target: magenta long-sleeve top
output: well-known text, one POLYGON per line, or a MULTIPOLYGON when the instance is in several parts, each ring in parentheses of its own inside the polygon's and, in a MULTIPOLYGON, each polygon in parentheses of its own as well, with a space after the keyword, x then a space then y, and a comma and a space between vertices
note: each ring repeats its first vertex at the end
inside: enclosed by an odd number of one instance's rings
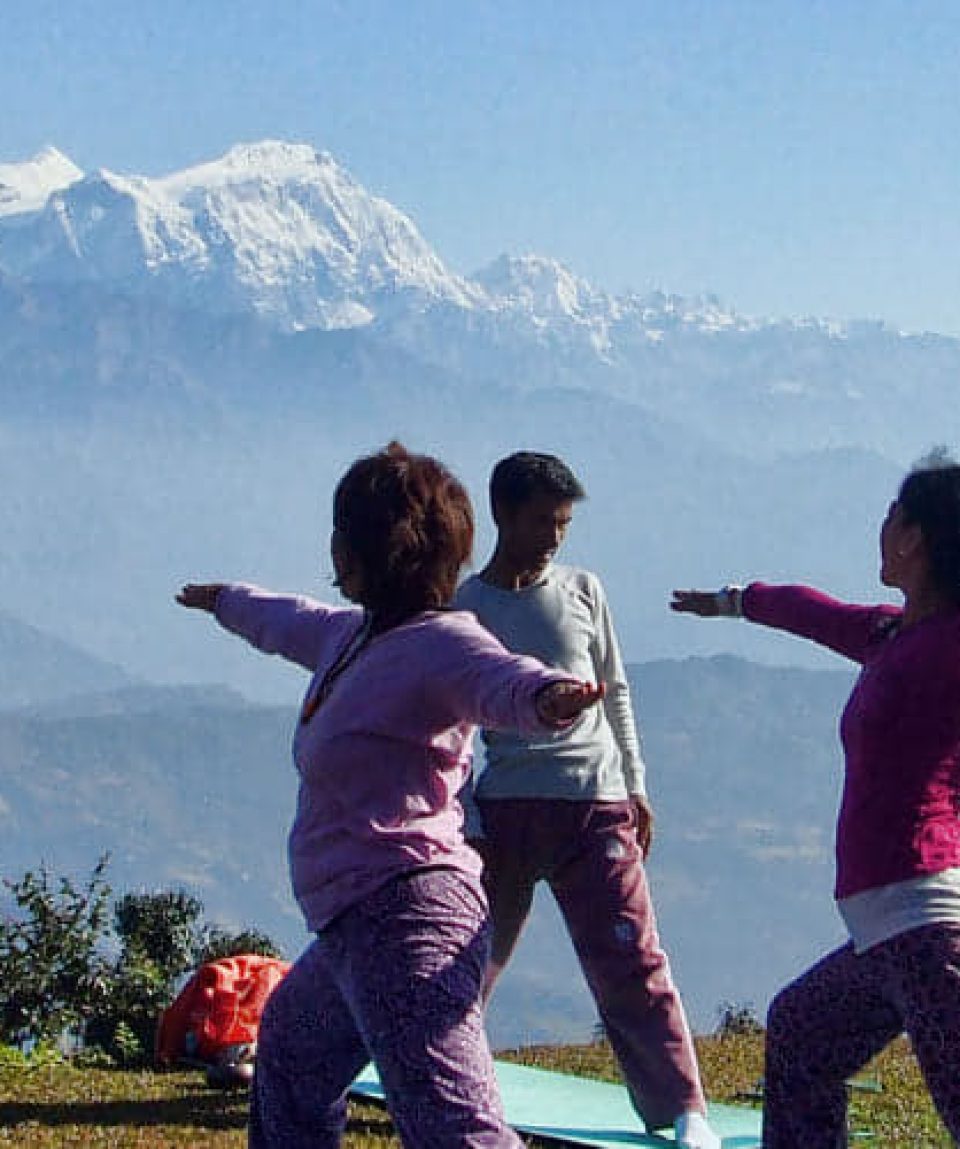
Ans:
MULTIPOLYGON (((457 795, 469 775, 475 726, 514 728, 531 734, 545 729, 536 712, 535 697, 544 686, 570 676, 546 669, 534 659, 510 653, 465 611, 425 612, 371 638, 340 675, 309 721, 299 720, 293 741, 293 757, 300 779, 296 816, 288 839, 292 889, 313 932, 397 875, 425 866, 445 865, 478 875, 481 861, 462 837, 462 813, 457 795)), ((262 651, 280 655, 313 673, 304 701, 308 709, 328 671, 364 624, 360 609, 330 607, 307 598, 278 595, 247 585, 232 583, 219 592, 215 614, 221 624, 262 651)))
POLYGON ((842 714, 840 732, 845 758, 845 775, 836 835, 836 896, 841 899, 871 889, 960 866, 960 610, 931 616, 901 630, 901 609, 891 605, 859 606, 837 601, 809 587, 750 584, 743 593, 743 614, 750 620, 806 637, 862 665, 862 669, 842 714))

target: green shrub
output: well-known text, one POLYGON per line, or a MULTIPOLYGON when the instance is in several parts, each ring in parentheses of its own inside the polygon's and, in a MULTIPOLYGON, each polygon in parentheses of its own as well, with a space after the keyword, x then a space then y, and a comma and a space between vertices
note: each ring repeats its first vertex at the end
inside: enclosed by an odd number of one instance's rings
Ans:
POLYGON ((183 890, 125 894, 115 902, 111 923, 110 890, 105 877, 109 857, 103 855, 82 887, 65 877, 54 880, 44 866, 3 883, 12 896, 17 912, 0 919, 0 1042, 19 1049, 36 1042, 55 1042, 67 1034, 79 1034, 85 1046, 101 1050, 105 1061, 125 1067, 152 1061, 158 1017, 174 997, 179 978, 202 962, 246 952, 281 958, 281 952, 268 936, 252 928, 236 933, 202 924, 203 904, 183 890))
POLYGON ((0 921, 0 1041, 19 1046, 30 1041, 56 1040, 67 1030, 82 1030, 107 992, 109 965, 101 950, 108 923, 110 891, 104 876, 109 858, 102 856, 85 885, 79 888, 66 876, 55 882, 44 865, 14 881, 3 880, 19 912, 0 921))
POLYGON ((65 1063, 64 1055, 56 1045, 44 1041, 36 1044, 28 1051, 18 1047, 4 1044, 0 1046, 0 1071, 27 1071, 65 1063))

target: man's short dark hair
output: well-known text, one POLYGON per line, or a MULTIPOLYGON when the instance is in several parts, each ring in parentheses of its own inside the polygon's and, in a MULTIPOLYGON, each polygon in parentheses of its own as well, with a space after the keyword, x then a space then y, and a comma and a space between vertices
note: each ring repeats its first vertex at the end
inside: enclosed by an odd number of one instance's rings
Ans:
POLYGON ((540 495, 548 495, 560 501, 578 501, 586 497, 585 489, 572 471, 559 457, 549 454, 530 451, 519 451, 500 460, 492 471, 489 490, 491 505, 495 515, 497 507, 515 508, 540 495))

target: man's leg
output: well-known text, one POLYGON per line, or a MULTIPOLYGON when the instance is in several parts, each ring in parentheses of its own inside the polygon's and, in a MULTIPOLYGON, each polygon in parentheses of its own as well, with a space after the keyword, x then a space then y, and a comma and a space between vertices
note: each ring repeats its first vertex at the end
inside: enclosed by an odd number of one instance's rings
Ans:
POLYGON ((705 1112, 706 1107, 693 1042, 659 937, 635 829, 635 814, 630 802, 567 803, 569 826, 556 825, 558 864, 549 879, 636 1108, 650 1131, 671 1125, 683 1112, 705 1112))
POLYGON ((542 804, 537 800, 505 800, 479 803, 485 835, 481 850, 484 863, 483 882, 489 903, 491 928, 491 952, 484 979, 483 995, 485 1000, 489 997, 497 980, 511 957, 530 912, 536 883, 534 849, 536 813, 542 804))
POLYGON ((259 1030, 254 1084, 252 1088, 249 1133, 249 1149, 337 1149, 346 1123, 346 1089, 369 1059, 345 1002, 335 985, 316 941, 293 966, 268 999, 259 1030))
POLYGON ((886 975, 883 961, 874 950, 858 956, 850 944, 827 956, 776 996, 767 1014, 763 1141, 764 1149, 838 1149, 847 1145, 845 1082, 901 1032, 903 1024, 899 1011, 892 1005, 885 990, 886 975))

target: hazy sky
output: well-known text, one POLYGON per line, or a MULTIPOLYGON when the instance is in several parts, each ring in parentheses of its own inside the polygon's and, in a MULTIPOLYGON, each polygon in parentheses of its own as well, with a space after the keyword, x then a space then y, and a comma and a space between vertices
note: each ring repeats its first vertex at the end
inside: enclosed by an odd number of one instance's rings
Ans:
POLYGON ((467 0, 142 0, 4 0, 0 28, 0 161, 24 159, 51 142, 82 167, 155 175, 219 155, 233 143, 268 138, 302 141, 331 152, 361 183, 407 212, 450 267, 468 273, 505 251, 553 255, 593 282, 612 291, 662 289, 683 294, 711 291, 746 314, 881 317, 904 328, 960 333, 960 8, 956 0, 661 0, 506 0, 484 3, 467 0))

